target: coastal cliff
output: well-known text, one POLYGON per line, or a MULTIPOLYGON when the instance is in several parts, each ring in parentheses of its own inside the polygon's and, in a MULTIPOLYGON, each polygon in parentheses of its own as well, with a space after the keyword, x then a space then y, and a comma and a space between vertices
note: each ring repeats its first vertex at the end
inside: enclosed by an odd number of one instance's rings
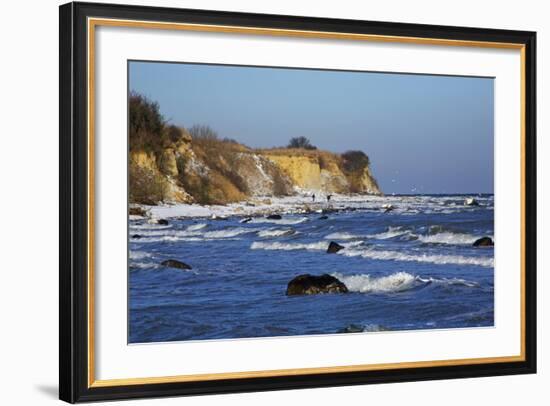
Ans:
POLYGON ((341 155, 325 151, 296 149, 253 150, 235 142, 216 140, 194 140, 186 130, 181 129, 179 138, 157 150, 130 149, 130 195, 132 203, 155 204, 161 202, 195 203, 206 204, 222 204, 253 199, 258 197, 285 196, 301 193, 314 193, 323 194, 340 193, 344 194, 355 193, 380 195, 381 192, 368 165, 353 169, 347 168, 345 158, 341 155))
POLYGON ((130 202, 154 205, 163 202, 210 204, 224 204, 242 201, 254 202, 257 198, 306 194, 360 193, 378 195, 382 194, 372 173, 368 156, 360 151, 350 151, 340 154, 315 149, 295 148, 252 149, 233 140, 219 138, 212 130, 205 126, 186 129, 167 124, 159 113, 158 105, 137 94, 130 97, 130 134, 129 179, 130 202))

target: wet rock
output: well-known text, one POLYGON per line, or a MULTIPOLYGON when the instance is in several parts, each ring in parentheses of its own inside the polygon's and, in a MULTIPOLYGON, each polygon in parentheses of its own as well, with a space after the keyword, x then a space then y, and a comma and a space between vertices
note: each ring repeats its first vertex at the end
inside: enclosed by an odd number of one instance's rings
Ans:
POLYGON ((328 218, 328 216, 326 215, 322 215, 324 216, 321 216, 317 219, 322 220, 327 220, 328 218))
POLYGON ((242 223, 247 223, 253 220, 251 219, 253 218, 249 217, 244 219, 243 219, 239 222, 242 223))
POLYGON ((493 240, 489 237, 483 237, 478 239, 473 243, 474 248, 475 247, 490 247, 494 246, 494 244, 493 240))
POLYGON ((179 269, 188 270, 192 269, 193 268, 189 265, 183 262, 177 260, 171 259, 162 262, 161 265, 167 267, 179 269))
POLYGON ((338 333, 359 333, 364 331, 364 327, 356 324, 352 324, 342 329, 338 330, 338 333))
POLYGON ((278 214, 273 214, 266 216, 267 219, 274 220, 281 220, 282 218, 282 216, 278 214))
POLYGON ((308 295, 326 293, 348 293, 347 287, 338 279, 328 274, 324 274, 319 276, 308 274, 304 274, 296 277, 289 282, 286 291, 286 295, 308 295))
POLYGON ((211 216, 211 220, 216 220, 221 221, 228 220, 228 217, 226 216, 219 216, 214 214, 211 216))
POLYGON ((169 224, 168 220, 164 219, 159 219, 158 221, 157 219, 157 224, 162 225, 167 225, 169 224))
POLYGON ((130 237, 133 239, 138 239, 142 238, 142 236, 138 234, 135 234, 130 237))
POLYGON ((330 254, 332 253, 336 253, 341 250, 345 248, 345 247, 333 241, 332 240, 329 244, 329 245, 326 252, 330 254))

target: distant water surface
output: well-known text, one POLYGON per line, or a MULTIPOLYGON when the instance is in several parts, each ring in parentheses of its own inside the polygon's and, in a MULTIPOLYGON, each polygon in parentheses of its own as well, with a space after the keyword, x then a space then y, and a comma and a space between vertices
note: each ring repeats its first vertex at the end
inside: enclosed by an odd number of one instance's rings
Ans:
POLYGON ((466 196, 433 196, 421 195, 358 200, 334 197, 330 207, 354 209, 327 214, 329 219, 320 219, 321 214, 285 214, 281 221, 259 217, 241 224, 242 217, 233 216, 225 220, 201 219, 169 219, 169 225, 150 224, 145 220, 130 220, 129 236, 138 234, 141 238, 129 238, 129 342, 133 343, 360 332, 491 326, 494 322, 494 266, 493 248, 475 248, 471 245, 478 237, 494 235, 493 195, 474 196, 481 205, 472 207, 462 205, 466 196), (350 293, 286 297, 286 284, 296 276, 304 273, 334 275, 349 287, 350 293), (182 260, 192 266, 192 270, 166 268, 159 264, 166 259, 182 260), (336 254, 326 254, 326 248, 331 240, 347 247, 336 254), (382 202, 394 204, 395 210, 385 214, 381 207, 382 202))

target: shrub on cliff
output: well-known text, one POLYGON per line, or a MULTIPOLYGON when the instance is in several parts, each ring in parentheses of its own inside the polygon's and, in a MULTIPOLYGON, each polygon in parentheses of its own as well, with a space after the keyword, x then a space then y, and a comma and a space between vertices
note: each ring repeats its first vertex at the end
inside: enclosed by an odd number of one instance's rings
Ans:
POLYGON ((360 172, 370 165, 370 161, 368 156, 362 151, 358 150, 351 150, 346 152, 341 155, 343 163, 343 169, 347 172, 360 172))
POLYGON ((166 198, 168 190, 168 185, 165 179, 161 174, 140 166, 134 163, 131 163, 129 169, 129 199, 131 203, 136 203, 154 205, 164 201, 166 198))
POLYGON ((305 137, 301 136, 299 137, 295 137, 291 138, 288 145, 287 144, 287 148, 300 148, 310 150, 316 150, 317 148, 316 146, 312 145, 309 139, 305 137))
POLYGON ((158 150, 165 125, 164 120, 160 112, 158 103, 151 101, 143 95, 135 92, 131 92, 129 100, 129 127, 130 149, 135 150, 143 149, 144 150, 158 150))

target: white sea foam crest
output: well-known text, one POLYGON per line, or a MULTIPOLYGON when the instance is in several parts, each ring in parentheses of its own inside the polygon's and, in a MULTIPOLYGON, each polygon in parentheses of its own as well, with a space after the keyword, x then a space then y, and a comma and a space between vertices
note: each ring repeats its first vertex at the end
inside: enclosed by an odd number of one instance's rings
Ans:
POLYGON ((258 236, 261 237, 274 237, 285 236, 295 234, 295 230, 288 228, 286 229, 271 229, 261 230, 258 232, 258 236))
POLYGON ((252 242, 251 249, 277 250, 326 250, 328 247, 328 242, 324 241, 309 243, 292 243, 270 242, 252 242))
POLYGON ((436 278, 430 277, 424 278, 405 272, 397 272, 386 276, 376 277, 366 274, 344 275, 340 273, 331 274, 345 284, 348 289, 353 292, 366 293, 383 293, 402 292, 420 286, 429 284, 448 285, 458 285, 472 288, 479 287, 478 283, 458 278, 436 278))
POLYGON ((398 292, 410 289, 418 285, 419 281, 416 276, 413 275, 406 272, 398 272, 387 276, 377 277, 372 277, 367 274, 359 274, 348 276, 337 273, 331 274, 344 283, 348 289, 353 292, 368 293, 381 293, 398 292))
POLYGON ((434 234, 428 235, 419 235, 419 240, 425 243, 434 243, 456 245, 471 245, 480 237, 469 234, 462 233, 444 232, 434 234))
POLYGON ((148 258, 152 257, 152 254, 142 251, 138 251, 130 250, 129 253, 129 257, 132 261, 133 260, 148 258))
POLYGON ((468 257, 456 255, 424 254, 413 254, 394 251, 389 251, 369 249, 365 249, 361 250, 357 249, 355 250, 343 250, 338 252, 338 254, 349 256, 359 256, 379 260, 392 260, 410 262, 417 262, 441 264, 474 265, 485 267, 494 267, 494 259, 489 257, 468 257))
POLYGON ((186 230, 189 231, 195 231, 200 230, 206 227, 208 225, 205 223, 197 223, 199 224, 194 224, 187 227, 186 230))
POLYGON ((345 240, 352 239, 361 238, 361 236, 346 232, 336 232, 327 235, 324 237, 325 239, 336 240, 345 240))
POLYGON ((297 218, 283 218, 279 220, 274 219, 262 218, 255 218, 249 223, 274 223, 282 225, 293 225, 302 223, 308 220, 308 218, 306 217, 301 217, 297 218))
POLYGON ((148 230, 156 230, 167 229, 172 228, 172 225, 168 224, 169 225, 162 225, 145 223, 143 224, 131 224, 130 227, 131 229, 148 230))
POLYGON ((410 231, 398 226, 394 227, 390 226, 387 231, 375 234, 368 235, 365 237, 383 240, 384 239, 388 239, 407 234, 410 234, 410 231))
POLYGON ((253 229, 247 228, 242 228, 238 227, 236 228, 226 229, 206 232, 202 235, 206 238, 229 238, 237 236, 243 234, 258 231, 253 229))

